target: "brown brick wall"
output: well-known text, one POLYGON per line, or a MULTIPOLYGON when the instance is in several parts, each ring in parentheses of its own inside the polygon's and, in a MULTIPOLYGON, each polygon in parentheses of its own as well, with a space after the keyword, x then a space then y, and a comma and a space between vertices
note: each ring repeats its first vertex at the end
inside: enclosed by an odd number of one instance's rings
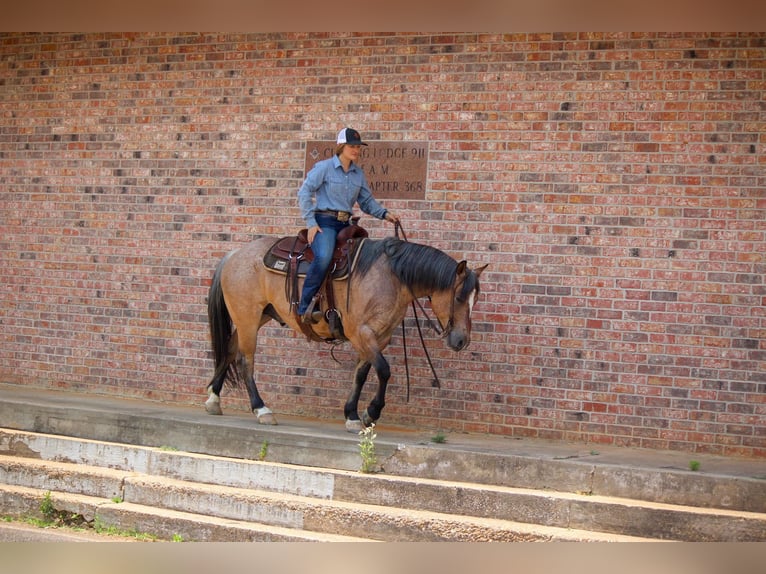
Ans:
MULTIPOLYGON (((431 334, 427 342, 443 385, 435 389, 413 326, 410 337, 411 400, 406 403, 401 337, 395 338, 389 353, 394 377, 382 421, 431 428, 750 456, 766 456, 766 170, 766 33, 510 34, 93 34, 0 34, 0 202, 2 260, 0 381, 200 405, 213 367, 208 348, 205 299, 214 265, 225 252, 259 234, 288 234, 300 226, 295 196, 304 175, 305 141, 331 139, 342 125, 353 125, 370 141, 428 141, 429 153, 425 200, 382 200, 402 215, 409 236, 477 264, 487 262, 471 348, 456 356, 431 334)), ((277 412, 340 419, 354 363, 348 346, 331 352, 276 326, 263 329, 257 361, 259 385, 269 405, 277 412)), ((245 391, 229 394, 224 407, 246 410, 245 391)), ((373 237, 391 233, 390 228, 365 218, 373 237)))

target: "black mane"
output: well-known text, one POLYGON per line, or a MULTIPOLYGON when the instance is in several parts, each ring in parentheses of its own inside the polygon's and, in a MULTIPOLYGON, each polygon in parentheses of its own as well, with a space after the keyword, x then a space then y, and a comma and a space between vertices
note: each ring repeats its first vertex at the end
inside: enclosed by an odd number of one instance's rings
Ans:
MULTIPOLYGON (((450 289, 454 283, 458 264, 452 257, 433 247, 405 241, 392 237, 381 240, 366 240, 359 255, 354 273, 363 277, 383 254, 387 257, 390 270, 399 281, 413 290, 432 292, 450 289)), ((469 272, 458 299, 463 300, 477 287, 477 278, 473 272, 469 272)))

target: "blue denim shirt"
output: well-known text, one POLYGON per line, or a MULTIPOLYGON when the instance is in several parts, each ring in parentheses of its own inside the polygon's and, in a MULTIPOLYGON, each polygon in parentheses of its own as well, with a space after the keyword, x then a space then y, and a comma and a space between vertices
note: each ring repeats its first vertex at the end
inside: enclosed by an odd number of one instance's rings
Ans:
POLYGON ((298 193, 298 199, 302 217, 309 228, 316 226, 315 210, 331 210, 350 212, 356 202, 363 212, 379 219, 384 219, 387 212, 373 197, 368 184, 363 170, 352 162, 347 173, 345 172, 338 157, 333 157, 317 162, 309 172, 298 193))

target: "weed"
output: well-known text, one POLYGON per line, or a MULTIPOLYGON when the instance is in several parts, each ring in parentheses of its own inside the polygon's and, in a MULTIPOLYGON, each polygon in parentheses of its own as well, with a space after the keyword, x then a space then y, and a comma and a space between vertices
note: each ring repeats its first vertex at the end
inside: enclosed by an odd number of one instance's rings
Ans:
MULTIPOLYGON (((51 492, 47 491, 43 496, 38 507, 43 518, 32 516, 12 517, 4 516, 0 517, 0 521, 11 522, 20 521, 39 528, 60 528, 81 531, 91 530, 99 534, 118 536, 124 538, 133 538, 140 541, 154 541, 158 538, 151 534, 139 532, 134 530, 123 530, 113 526, 105 526, 98 515, 91 523, 82 514, 56 509, 51 492)), ((112 502, 123 502, 117 497, 113 497, 112 502)))
POLYGON ((52 500, 51 492, 47 491, 44 495, 39 505, 39 510, 43 517, 43 522, 49 524, 53 522, 56 518, 57 512, 52 500))
POLYGON ((141 541, 153 541, 158 540, 156 536, 151 534, 142 532, 132 529, 126 530, 118 528, 119 527, 104 524, 99 516, 96 517, 92 525, 93 531, 99 534, 124 538, 132 538, 141 541))
POLYGON ((182 536, 178 534, 174 534, 172 538, 172 542, 182 542, 184 541, 182 536))
POLYGON ((179 449, 175 447, 163 445, 159 447, 159 450, 163 451, 172 452, 177 452, 179 449))
POLYGON ((265 439, 264 439, 261 445, 259 453, 258 460, 263 461, 266 459, 268 452, 269 442, 265 439))
POLYGON ((378 437, 374 432, 374 423, 359 432, 360 438, 359 444, 362 461, 362 465, 360 471, 364 473, 369 473, 374 472, 377 464, 377 459, 374 440, 378 437))
POLYGON ((39 506, 39 510, 42 516, 42 519, 31 517, 28 521, 37 526, 44 527, 57 526, 78 527, 87 526, 87 521, 82 515, 75 513, 70 513, 66 511, 57 509, 54 504, 52 497, 51 492, 47 491, 40 502, 39 506))
POLYGON ((117 504, 124 502, 122 498, 118 496, 115 496, 111 498, 111 501, 117 504))
POLYGON ((691 460, 689 463, 689 470, 697 472, 700 468, 700 462, 696 460, 691 460))
POLYGON ((446 436, 443 432, 439 431, 438 433, 433 436, 432 436, 430 440, 434 443, 441 444, 445 443, 447 440, 446 436))

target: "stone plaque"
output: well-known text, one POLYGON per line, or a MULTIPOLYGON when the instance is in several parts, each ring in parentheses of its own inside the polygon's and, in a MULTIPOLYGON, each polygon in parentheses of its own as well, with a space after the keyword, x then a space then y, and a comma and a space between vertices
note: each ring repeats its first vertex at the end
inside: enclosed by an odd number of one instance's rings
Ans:
MULTIPOLYGON (((428 151, 428 142, 392 142, 370 141, 366 147, 362 146, 358 163, 365 173, 371 190, 376 199, 425 199, 428 151)), ((336 146, 333 142, 319 141, 308 141, 306 147, 305 174, 309 171, 317 161, 332 157, 336 146)))

